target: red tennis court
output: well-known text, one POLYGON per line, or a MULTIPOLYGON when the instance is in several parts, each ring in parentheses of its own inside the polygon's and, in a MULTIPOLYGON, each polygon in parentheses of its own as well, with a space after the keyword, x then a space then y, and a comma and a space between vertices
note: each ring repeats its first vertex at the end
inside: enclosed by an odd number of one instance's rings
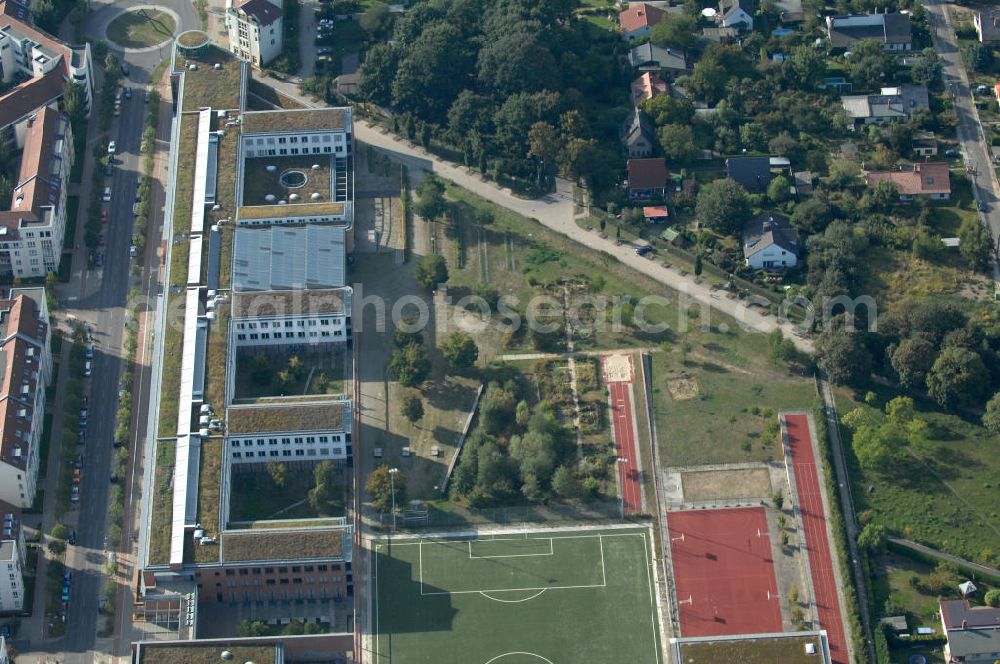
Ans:
POLYGON ((810 566, 820 627, 827 630, 832 663, 837 664, 848 664, 847 648, 833 566, 820 485, 814 455, 808 418, 805 414, 784 415, 801 515, 803 523, 806 548, 810 566))
POLYGON ((667 517, 681 633, 685 637, 766 633, 783 631, 771 546, 764 509, 760 507, 748 508, 670 512, 667 517))

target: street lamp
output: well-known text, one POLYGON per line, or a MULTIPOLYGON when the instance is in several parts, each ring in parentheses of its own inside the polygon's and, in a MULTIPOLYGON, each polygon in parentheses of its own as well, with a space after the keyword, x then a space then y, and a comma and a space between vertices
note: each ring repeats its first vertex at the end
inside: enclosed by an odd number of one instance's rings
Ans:
POLYGON ((393 535, 396 530, 396 510, 395 501, 394 476, 399 472, 399 468, 390 468, 388 472, 390 476, 392 506, 392 520, 393 524, 392 529, 393 535))

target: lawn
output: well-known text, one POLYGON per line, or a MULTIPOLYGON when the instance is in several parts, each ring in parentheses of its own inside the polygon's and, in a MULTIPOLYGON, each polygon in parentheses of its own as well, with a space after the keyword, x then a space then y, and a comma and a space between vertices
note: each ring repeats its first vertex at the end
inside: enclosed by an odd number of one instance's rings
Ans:
POLYGON ((765 358, 735 358, 719 357, 696 347, 685 362, 677 353, 654 353, 652 375, 654 411, 660 453, 666 465, 677 466, 764 461, 782 458, 782 450, 776 439, 777 413, 784 410, 805 410, 811 408, 817 396, 812 378, 796 376, 768 364, 765 358))
POLYGON ((126 11, 115 18, 107 25, 107 36, 113 42, 125 48, 143 48, 157 45, 168 40, 173 36, 176 29, 176 23, 172 16, 163 12, 153 9, 142 9, 134 11, 126 11))
POLYGON ((284 349, 270 349, 266 352, 238 351, 235 363, 235 391, 234 400, 253 399, 264 397, 321 394, 337 395, 343 393, 345 388, 344 373, 344 348, 339 346, 331 350, 309 350, 302 352, 295 352, 284 349))
MULTIPOLYGON (((212 44, 205 53, 197 58, 189 57, 178 54, 175 63, 175 70, 184 72, 184 87, 183 112, 197 111, 203 107, 210 107, 214 110, 238 109, 242 71, 242 62, 230 53, 212 44), (197 70, 185 69, 185 63, 196 64, 197 70), (219 71, 214 69, 215 64, 221 64, 219 71)), ((225 163, 220 148, 219 163, 225 163)))
MULTIPOLYGON (((220 515, 220 491, 222 467, 223 440, 219 438, 207 438, 201 440, 201 453, 198 488, 198 519, 208 537, 219 537, 220 515)), ((194 558, 197 563, 217 562, 219 558, 219 547, 216 545, 194 546, 194 558)))
POLYGON ((149 533, 148 558, 150 564, 166 564, 169 560, 172 515, 173 481, 175 462, 176 444, 174 440, 164 439, 156 441, 156 456, 151 505, 151 517, 149 533))
POLYGON ((231 477, 230 486, 230 512, 228 518, 228 522, 244 522, 275 519, 288 520, 343 516, 347 486, 342 487, 344 494, 333 512, 321 513, 314 509, 308 500, 307 494, 314 485, 313 474, 307 470, 288 468, 282 487, 276 484, 271 474, 262 464, 257 472, 234 472, 231 477))
MULTIPOLYGON (((876 472, 859 468, 850 447, 851 430, 841 425, 854 489, 855 508, 859 513, 870 511, 873 518, 883 523, 892 533, 970 560, 993 566, 1000 562, 1000 456, 996 452, 997 437, 991 435, 975 420, 938 412, 928 403, 917 401, 918 414, 929 423, 927 436, 912 437, 903 460, 891 468, 876 472)), ((860 395, 844 389, 837 391, 838 410, 841 417, 858 407, 866 408, 860 395)), ((879 388, 875 405, 880 406, 897 394, 879 388)))
POLYGON ((647 530, 587 531, 507 534, 476 540, 394 540, 374 543, 375 633, 373 662, 397 664, 491 662, 628 662, 636 664, 658 664, 662 661, 655 585, 651 571, 651 533, 647 530))

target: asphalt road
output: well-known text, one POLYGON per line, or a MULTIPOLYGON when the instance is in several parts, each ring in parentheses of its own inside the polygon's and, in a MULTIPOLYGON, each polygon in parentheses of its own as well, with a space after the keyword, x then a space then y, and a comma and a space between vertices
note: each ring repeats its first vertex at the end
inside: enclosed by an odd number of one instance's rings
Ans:
MULTIPOLYGON (((1000 239, 1000 199, 989 147, 983 133, 974 105, 974 100, 960 50, 945 7, 939 0, 927 0, 924 5, 928 11, 929 21, 934 47, 942 62, 945 87, 954 93, 954 107, 959 123, 957 134, 966 166, 971 170, 969 176, 973 184, 973 191, 976 201, 985 205, 985 211, 981 212, 981 218, 991 232, 995 245, 1000 239)), ((995 266, 995 277, 1000 277, 995 266)), ((992 91, 988 98, 992 100, 992 91)))
MULTIPOLYGON (((132 261, 129 255, 134 222, 133 205, 142 165, 141 135, 148 105, 143 101, 151 72, 169 53, 169 45, 157 49, 117 54, 129 64, 130 76, 121 84, 132 89, 132 99, 123 102, 120 116, 114 119, 108 138, 116 141, 114 174, 103 183, 112 187, 112 200, 101 205, 110 212, 106 227, 103 269, 87 271, 83 279, 73 279, 74 291, 65 299, 64 313, 86 323, 92 331, 96 348, 92 376, 88 381, 89 409, 81 499, 77 509, 77 545, 69 547, 66 562, 74 577, 65 636, 33 645, 32 653, 40 661, 50 660, 73 664, 93 661, 95 654, 128 654, 130 630, 122 640, 97 639, 99 608, 108 549, 105 537, 112 462, 117 451, 113 445, 119 381, 124 368, 123 348, 127 293, 134 286, 147 291, 148 279, 139 280, 131 274, 133 266, 145 265, 157 276, 160 216, 166 195, 160 183, 154 182, 150 207, 158 215, 148 237, 146 255, 132 261), (94 290, 93 281, 101 282, 94 290)), ((103 26, 124 8, 144 2, 96 3, 87 25, 89 34, 103 36, 103 26)), ((149 371, 146 365, 134 387, 140 431, 145 432, 146 406, 139 395, 149 395, 149 371)), ((127 491, 124 511, 127 522, 121 548, 131 550, 131 518, 138 513, 138 491, 127 491)), ((181 29, 198 26, 197 14, 189 1, 178 0, 163 3, 181 16, 181 29)), ((119 480, 126 487, 140 487, 136 469, 142 464, 133 451, 130 475, 119 480)), ((116 625, 126 624, 130 602, 125 591, 116 618, 116 625)), ((74 258, 74 275, 86 269, 87 251, 81 247, 74 258)), ((142 455, 143 437, 133 435, 130 442, 142 455)), ((86 159, 92 160, 93 145, 88 145, 86 159)), ((161 102, 168 113, 170 100, 161 102)), ((101 189, 92 193, 100 197, 101 189)))

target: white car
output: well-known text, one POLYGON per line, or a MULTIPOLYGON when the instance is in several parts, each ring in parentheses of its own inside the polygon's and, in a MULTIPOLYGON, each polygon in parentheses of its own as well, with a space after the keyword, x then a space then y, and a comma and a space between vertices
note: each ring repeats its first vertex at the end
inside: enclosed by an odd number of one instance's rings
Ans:
POLYGON ((107 185, 104 189, 102 196, 102 200, 106 202, 111 201, 111 187, 107 185))
POLYGON ((109 142, 107 150, 109 155, 114 155, 116 152, 116 142, 113 140, 109 142))
POLYGON ((131 245, 129 250, 130 258, 136 258, 137 253, 137 249, 135 245, 131 245))

